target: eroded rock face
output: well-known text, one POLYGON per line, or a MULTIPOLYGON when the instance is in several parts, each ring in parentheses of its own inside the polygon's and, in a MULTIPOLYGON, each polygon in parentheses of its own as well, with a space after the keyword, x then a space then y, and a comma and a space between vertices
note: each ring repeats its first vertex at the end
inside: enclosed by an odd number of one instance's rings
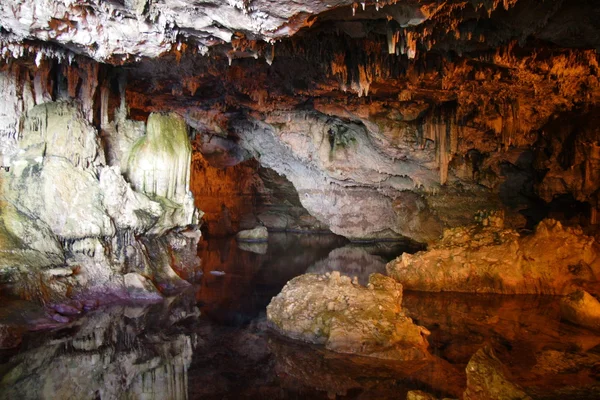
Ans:
POLYGON ((273 299, 267 308, 267 317, 272 327, 282 334, 298 340, 318 344, 324 344, 327 349, 338 352, 355 354, 388 359, 415 360, 428 358, 426 335, 428 331, 414 323, 401 311, 402 286, 391 279, 380 274, 371 274, 367 288, 360 286, 357 281, 335 272, 326 275, 308 274, 302 275, 289 281, 280 294, 273 299))
POLYGON ((428 250, 412 255, 405 253, 394 261, 387 264, 388 274, 410 290, 521 294, 566 294, 571 292, 574 285, 583 282, 595 282, 600 268, 600 247, 593 237, 584 235, 581 229, 563 227, 560 222, 553 220, 543 220, 531 235, 522 235, 513 230, 494 226, 484 227, 480 225, 446 230, 441 241, 428 250))
MULTIPOLYGON (((184 123, 179 119, 178 143, 188 151, 160 158, 165 174, 156 177, 134 164, 142 158, 146 136, 142 139, 128 172, 134 177, 142 175, 143 190, 148 189, 148 194, 135 190, 122 174, 119 166, 107 166, 101 137, 90 122, 77 101, 45 102, 21 112, 23 116, 22 129, 18 127, 14 142, 8 142, 13 148, 2 182, 1 193, 1 249, 7 256, 2 258, 2 281, 16 283, 15 289, 18 295, 43 301, 57 300, 66 296, 114 296, 128 298, 161 299, 154 285, 169 288, 182 285, 170 266, 171 254, 177 250, 168 241, 162 246, 152 246, 161 257, 149 257, 146 245, 135 236, 159 233, 196 222, 197 214, 189 191, 189 144, 184 123), (155 282, 132 280, 133 274, 124 280, 122 274, 135 271, 143 272, 155 282), (148 287, 147 294, 139 293, 148 287), (60 269, 67 272, 56 274, 60 269)), ((159 124, 150 131, 150 138, 160 137, 164 127, 159 124)), ((19 95, 26 97, 25 87, 19 95)), ((171 140, 170 131, 164 134, 171 140)))

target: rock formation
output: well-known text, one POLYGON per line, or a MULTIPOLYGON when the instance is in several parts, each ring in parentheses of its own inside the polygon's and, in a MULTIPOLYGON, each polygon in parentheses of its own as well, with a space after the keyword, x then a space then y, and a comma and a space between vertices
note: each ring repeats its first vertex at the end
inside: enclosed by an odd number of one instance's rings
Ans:
MULTIPOLYGON (((181 115, 200 141, 199 151, 224 154, 230 166, 252 159, 288 179, 313 220, 298 225, 296 217, 268 213, 259 218, 267 227, 324 227, 354 240, 408 237, 421 242, 435 241, 445 228, 467 224, 477 209, 506 209, 508 223, 514 227, 532 226, 548 215, 573 222, 597 223, 598 162, 594 143, 598 140, 596 117, 600 88, 598 81, 598 30, 592 17, 599 12, 591 0, 537 2, 532 0, 448 2, 384 0, 364 3, 312 1, 302 5, 254 0, 222 4, 160 3, 143 1, 105 4, 97 1, 59 4, 29 0, 2 4, 1 57, 6 60, 0 85, 7 98, 0 127, 2 156, 10 164, 21 116, 34 105, 54 100, 78 98, 85 120, 100 128, 106 161, 126 172, 131 161, 128 156, 131 147, 150 149, 153 126, 164 125, 154 113, 181 115), (147 139, 142 139, 145 122, 148 126, 147 139)), ((210 218, 220 221, 214 214, 233 212, 231 233, 239 229, 236 212, 243 209, 232 204, 226 210, 211 205, 210 218)), ((154 178, 126 174, 138 190, 154 178)), ((169 193, 185 197, 185 183, 172 181, 183 193, 169 193)), ((168 169, 184 175, 183 166, 171 165, 168 169)), ((189 153, 178 144, 169 151, 189 153)), ((181 203, 191 212, 189 197, 181 203)))
POLYGON ((588 328, 596 331, 600 331, 600 302, 594 297, 584 290, 580 289, 563 298, 561 302, 561 314, 562 318, 568 321, 588 328))
POLYGON ((581 229, 563 227, 557 220, 543 220, 531 235, 522 235, 511 229, 506 229, 496 225, 477 225, 446 230, 442 239, 427 250, 411 255, 406 253, 387 265, 388 274, 403 284, 405 288, 413 290, 516 294, 568 294, 580 283, 595 283, 600 269, 600 247, 593 237, 584 235, 581 229))
POLYGON ((242 230, 236 235, 236 239, 241 242, 265 242, 268 237, 268 231, 266 227, 262 226, 259 226, 249 230, 242 230))
POLYGON ((388 359, 409 360, 428 359, 426 338, 427 330, 413 323, 411 319, 405 316, 401 309, 402 293, 402 286, 386 276, 377 273, 370 275, 368 287, 361 287, 356 280, 352 283, 352 279, 334 272, 323 275, 311 274, 302 275, 289 281, 280 294, 273 298, 267 309, 267 317, 272 327, 277 331, 291 338, 311 343, 324 344, 326 348, 337 352, 355 354, 388 359))
MULTIPOLYGON (((105 142, 86 114, 85 103, 80 99, 86 92, 82 89, 77 98, 58 101, 43 98, 41 104, 35 105, 31 87, 21 82, 18 72, 5 71, 1 73, 19 101, 19 107, 8 111, 15 122, 11 126, 14 131, 3 143, 5 170, 1 190, 2 252, 2 281, 13 283, 19 295, 44 301, 72 296, 87 296, 103 292, 122 297, 153 299, 161 298, 153 284, 171 286, 178 278, 171 270, 170 262, 159 263, 156 259, 149 259, 145 244, 135 236, 163 234, 172 229, 198 223, 198 218, 189 189, 190 147, 184 122, 181 118, 155 115, 150 118, 147 131, 129 151, 121 154, 130 158, 125 177, 120 170, 119 159, 112 166, 106 159, 105 142), (160 172, 153 175, 145 168, 161 163, 160 172), (171 144, 172 148, 165 148, 160 142, 161 138, 171 144)), ((166 255, 172 251, 172 246, 161 247, 166 255)))
POLYGON ((491 348, 481 348, 472 358, 467 366, 467 389, 463 395, 463 399, 468 400, 489 400, 512 399, 531 400, 531 398, 521 387, 510 380, 506 368, 496 356, 491 348))

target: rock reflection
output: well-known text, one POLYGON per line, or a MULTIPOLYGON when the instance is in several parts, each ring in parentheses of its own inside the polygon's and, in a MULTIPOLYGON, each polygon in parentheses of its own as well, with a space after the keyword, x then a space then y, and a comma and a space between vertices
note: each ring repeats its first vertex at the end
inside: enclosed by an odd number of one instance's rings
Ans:
POLYGON ((311 235, 284 233, 271 233, 266 244, 266 251, 248 251, 232 238, 216 239, 201 242, 198 253, 202 260, 203 278, 197 293, 197 299, 204 314, 218 322, 233 325, 246 323, 263 311, 272 297, 276 295, 287 281, 305 272, 307 267, 324 258, 334 249, 346 243, 345 239, 332 235, 311 235), (213 275, 210 271, 223 271, 224 274, 213 275))
POLYGON ((343 275, 351 277, 357 276, 361 285, 366 285, 370 274, 375 273, 386 274, 386 263, 405 252, 413 253, 419 250, 419 248, 409 243, 401 242, 379 242, 363 244, 352 243, 331 251, 326 258, 317 262, 309 268, 306 272, 323 274, 327 272, 338 271, 343 275))
POLYGON ((19 353, 0 365, 0 399, 114 399, 119 398, 142 399, 187 399, 188 385, 187 371, 191 361, 195 336, 188 333, 182 333, 180 326, 186 319, 199 317, 199 310, 190 302, 191 296, 183 296, 174 301, 149 306, 114 306, 91 313, 62 329, 25 338, 19 353))
POLYGON ((404 292, 403 306, 409 316, 432 332, 429 338, 431 352, 463 369, 475 352, 485 345, 492 347, 502 362, 508 366, 517 383, 524 387, 534 398, 599 398, 600 392, 597 370, 600 366, 600 336, 579 327, 561 322, 559 304, 559 298, 547 296, 509 296, 437 293, 404 292))

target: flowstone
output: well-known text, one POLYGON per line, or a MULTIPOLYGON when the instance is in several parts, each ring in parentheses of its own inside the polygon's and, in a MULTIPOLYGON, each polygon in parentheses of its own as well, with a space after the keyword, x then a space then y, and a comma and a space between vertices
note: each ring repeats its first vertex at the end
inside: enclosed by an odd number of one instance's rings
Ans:
POLYGON ((102 145, 96 130, 85 117, 78 102, 45 102, 26 111, 21 129, 15 137, 17 150, 10 158, 10 169, 0 182, 0 281, 15 283, 15 293, 20 296, 43 301, 65 301, 69 297, 111 297, 155 299, 162 297, 154 285, 164 289, 186 286, 172 269, 171 261, 178 257, 176 247, 156 236, 197 221, 197 214, 189 189, 189 143, 185 124, 177 116, 151 116, 148 126, 148 135, 139 141, 128 172, 139 179, 131 184, 126 181, 118 166, 107 166, 102 145), (149 159, 157 162, 152 176, 145 168, 149 159), (135 190, 135 182, 144 182, 148 194, 135 190), (144 235, 154 236, 146 241, 144 235), (63 270, 69 273, 52 273, 63 270))

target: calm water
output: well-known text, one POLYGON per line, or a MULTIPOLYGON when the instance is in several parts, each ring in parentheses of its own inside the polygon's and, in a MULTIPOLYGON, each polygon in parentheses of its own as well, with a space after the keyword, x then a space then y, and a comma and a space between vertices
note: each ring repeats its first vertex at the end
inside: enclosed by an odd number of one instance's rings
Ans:
MULTIPOLYGON (((408 390, 423 389, 441 396, 459 397, 465 386, 465 366, 471 356, 484 344, 490 344, 518 382, 537 398, 600 399, 600 337, 582 329, 561 322, 556 298, 405 293, 403 306, 414 319, 432 332, 429 340, 434 362, 395 362, 335 354, 318 347, 295 343, 268 332, 265 321, 265 307, 288 280, 302 273, 339 270, 363 280, 372 272, 383 272, 386 261, 408 248, 393 244, 352 245, 333 236, 276 234, 271 236, 268 246, 253 245, 241 250, 233 240, 211 240, 200 245, 201 268, 180 271, 193 285, 188 291, 158 304, 142 306, 117 305, 90 312, 69 325, 49 331, 26 333, 19 348, 0 351, 0 399, 50 398, 55 399, 169 399, 174 398, 207 399, 312 399, 341 398, 364 399, 404 399, 408 390)), ((24 302, 13 302, 0 313, 0 335, 8 333, 2 321, 15 320, 15 313, 26 321, 40 317, 38 310, 24 302)))

